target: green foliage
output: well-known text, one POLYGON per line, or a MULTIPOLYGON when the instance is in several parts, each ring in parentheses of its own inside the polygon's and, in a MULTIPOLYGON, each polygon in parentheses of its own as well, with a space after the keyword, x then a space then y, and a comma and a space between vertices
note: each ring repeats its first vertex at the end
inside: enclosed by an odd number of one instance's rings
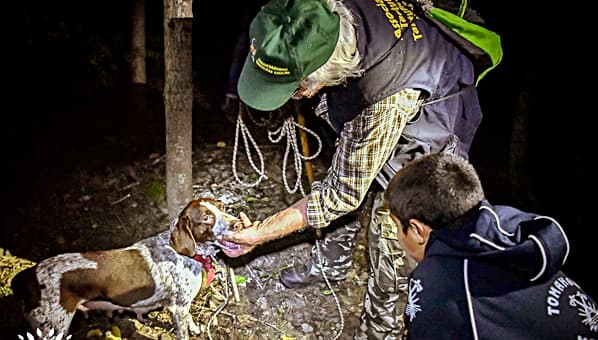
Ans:
POLYGON ((247 277, 242 275, 235 275, 235 283, 240 286, 245 286, 247 282, 247 277))
POLYGON ((153 202, 156 203, 165 199, 165 195, 166 191, 165 185, 162 181, 154 180, 143 186, 143 193, 144 197, 153 202))
POLYGON ((262 281, 262 282, 266 283, 271 280, 273 279, 276 280, 279 278, 279 274, 283 271, 289 268, 293 267, 293 265, 286 265, 284 266, 279 268, 272 272, 266 273, 261 275, 260 278, 262 281))
POLYGON ((334 294, 333 293, 334 290, 334 293, 339 293, 339 289, 329 290, 331 289, 324 289, 322 292, 322 294, 326 296, 334 294))

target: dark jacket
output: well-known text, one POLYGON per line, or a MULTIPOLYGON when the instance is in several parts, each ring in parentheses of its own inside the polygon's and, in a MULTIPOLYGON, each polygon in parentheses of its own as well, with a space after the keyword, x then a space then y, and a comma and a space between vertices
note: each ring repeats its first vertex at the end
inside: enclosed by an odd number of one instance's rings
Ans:
POLYGON ((384 167, 377 179, 385 188, 389 179, 407 162, 423 154, 449 149, 466 158, 476 130, 482 118, 482 114, 475 86, 474 66, 468 56, 447 39, 434 25, 418 17, 412 4, 407 1, 376 1, 348 0, 344 2, 352 11, 357 29, 358 48, 362 58, 362 67, 365 71, 363 77, 352 79, 345 84, 325 89, 327 96, 329 117, 337 132, 341 131, 344 123, 350 121, 366 108, 376 102, 405 88, 415 88, 423 91, 428 101, 414 120, 407 125, 391 159, 384 167))
POLYGON ((412 273, 409 282, 409 293, 405 316, 410 339, 598 339, 598 305, 572 280, 560 271, 569 253, 569 243, 561 226, 552 218, 523 212, 511 207, 490 205, 485 201, 465 215, 456 225, 434 230, 428 243, 423 260, 412 273))

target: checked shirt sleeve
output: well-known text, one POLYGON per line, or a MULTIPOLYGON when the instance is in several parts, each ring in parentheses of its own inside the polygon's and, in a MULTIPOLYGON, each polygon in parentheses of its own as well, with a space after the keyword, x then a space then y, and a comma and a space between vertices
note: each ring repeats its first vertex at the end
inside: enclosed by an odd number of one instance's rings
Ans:
POLYGON ((307 203, 307 222, 311 227, 320 228, 327 226, 330 222, 358 208, 379 171, 390 156, 407 122, 416 115, 421 105, 420 91, 413 89, 404 89, 399 92, 383 99, 364 110, 351 121, 345 124, 337 142, 337 147, 326 176, 321 182, 314 182, 307 203))

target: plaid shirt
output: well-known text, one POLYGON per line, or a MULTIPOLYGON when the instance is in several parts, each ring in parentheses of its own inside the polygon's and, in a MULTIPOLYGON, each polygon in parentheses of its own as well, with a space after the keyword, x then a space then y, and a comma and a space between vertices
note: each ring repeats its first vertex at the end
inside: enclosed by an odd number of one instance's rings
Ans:
MULTIPOLYGON (((404 89, 399 92, 377 102, 364 110, 351 121, 345 123, 337 142, 336 150, 326 176, 322 181, 314 181, 307 203, 307 222, 311 227, 320 228, 327 226, 330 222, 358 208, 374 179, 390 156, 407 122, 415 116, 421 106, 420 91, 413 89, 404 89)), ((328 118, 326 98, 324 94, 316 110, 316 114, 330 123, 328 118)))

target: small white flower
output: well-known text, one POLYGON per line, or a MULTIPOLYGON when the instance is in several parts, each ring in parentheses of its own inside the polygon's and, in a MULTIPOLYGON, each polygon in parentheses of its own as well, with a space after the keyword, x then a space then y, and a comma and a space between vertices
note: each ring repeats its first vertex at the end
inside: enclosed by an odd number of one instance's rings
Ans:
MULTIPOLYGON (((37 327, 36 332, 37 338, 32 334, 28 332, 27 331, 26 336, 27 340, 63 340, 64 334, 65 333, 61 332, 57 334, 55 334, 54 329, 50 329, 47 335, 44 335, 41 330, 37 327)), ((68 335, 64 340, 70 340, 72 337, 72 335, 68 335)), ((21 335, 17 335, 20 340, 25 340, 25 338, 21 335)))

